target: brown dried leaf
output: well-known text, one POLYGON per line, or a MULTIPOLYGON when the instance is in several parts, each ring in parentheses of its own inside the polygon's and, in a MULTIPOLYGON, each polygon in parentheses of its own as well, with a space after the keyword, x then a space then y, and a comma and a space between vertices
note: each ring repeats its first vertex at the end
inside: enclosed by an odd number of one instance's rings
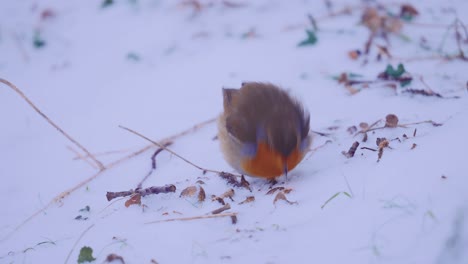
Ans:
POLYGON ((225 198, 229 198, 233 201, 234 201, 232 197, 235 195, 235 192, 232 188, 230 189, 221 195, 220 198, 224 199, 225 198))
POLYGON ((280 191, 275 197, 273 202, 275 205, 278 200, 283 200, 287 202, 287 203, 291 205, 294 204, 299 204, 296 202, 292 202, 287 199, 286 196, 283 191, 280 191))
POLYGON ((376 142, 379 148, 378 151, 378 158, 377 162, 379 162, 382 157, 384 148, 389 147, 389 141, 385 138, 377 138, 376 142))
POLYGON ((286 189, 283 187, 275 187, 271 189, 265 194, 269 195, 274 194, 276 191, 280 191, 286 189))
POLYGON ((345 88, 348 90, 351 95, 353 95, 359 92, 359 90, 348 84, 345 84, 345 88))
POLYGON ((125 202, 125 206, 128 207, 131 205, 135 204, 137 205, 141 205, 141 195, 139 194, 134 194, 132 197, 125 202))
POLYGON ((239 205, 252 202, 255 201, 255 197, 253 196, 248 196, 245 200, 239 203, 239 205))
POLYGON ((359 142, 357 141, 353 143, 353 144, 348 151, 349 152, 342 151, 342 154, 348 158, 350 158, 354 156, 357 149, 359 145, 359 142))
POLYGON ((215 196, 216 195, 212 195, 211 199, 213 200, 211 201, 217 201, 223 205, 225 205, 225 202, 223 198, 215 196))
POLYGON ((418 15, 419 13, 415 7, 409 4, 404 4, 401 6, 400 13, 400 17, 410 16, 413 17, 418 15))
POLYGON ((372 8, 366 8, 361 18, 361 22, 372 32, 377 32, 381 27, 383 23, 383 17, 382 17, 378 14, 378 10, 376 8, 370 7, 372 8))
POLYGON ((250 186, 250 183, 246 180, 244 175, 241 176, 240 186, 245 188, 251 192, 252 192, 252 190, 250 186))
POLYGON ((231 207, 229 203, 226 203, 225 205, 217 209, 212 211, 211 213, 214 214, 218 214, 227 210, 231 209, 231 207))
POLYGON ((411 149, 411 150, 415 148, 416 148, 417 144, 415 143, 413 143, 411 149))
POLYGON ((388 50, 387 47, 376 44, 376 45, 379 50, 379 54, 381 54, 387 56, 388 58, 392 58, 392 56, 388 50))
POLYGON ((344 72, 342 73, 341 73, 339 78, 338 79, 338 83, 348 83, 349 79, 348 81, 348 75, 344 72))
POLYGON ((112 253, 113 254, 109 254, 106 258, 105 262, 111 262, 119 260, 122 264, 125 264, 124 258, 116 254, 112 253))
POLYGON ((282 191, 286 194, 288 194, 294 189, 291 188, 287 188, 282 191))
POLYGON ((238 220, 237 217, 237 215, 232 215, 231 218, 232 224, 236 224, 238 220))
POLYGON ((383 27, 385 31, 389 32, 396 33, 400 32, 403 26, 403 22, 399 19, 398 18, 390 17, 386 16, 388 17, 384 17, 383 22, 383 27))
POLYGON ((389 114, 386 116, 386 120, 385 127, 392 128, 394 128, 398 126, 398 124, 399 120, 397 116, 393 114, 389 114))
POLYGON ((205 201, 206 195, 205 191, 204 190, 200 185, 199 188, 198 201, 201 202, 205 201))
POLYGON ((181 192, 180 197, 190 197, 194 196, 197 191, 197 187, 195 186, 190 186, 186 188, 181 192))
POLYGON ((358 59, 361 54, 360 50, 352 50, 348 52, 348 57, 353 60, 354 60, 358 59))

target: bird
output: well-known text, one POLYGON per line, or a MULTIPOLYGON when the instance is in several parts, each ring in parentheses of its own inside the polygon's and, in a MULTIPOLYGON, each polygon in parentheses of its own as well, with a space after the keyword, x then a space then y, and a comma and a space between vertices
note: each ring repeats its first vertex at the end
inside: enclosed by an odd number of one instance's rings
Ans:
POLYGON ((273 180, 283 175, 287 176, 289 171, 295 168, 309 150, 313 138, 309 135, 310 123, 310 114, 297 99, 290 96, 285 90, 271 83, 255 82, 245 82, 239 89, 227 88, 222 89, 224 110, 219 116, 217 122, 220 147, 225 159, 229 165, 243 175, 273 180))

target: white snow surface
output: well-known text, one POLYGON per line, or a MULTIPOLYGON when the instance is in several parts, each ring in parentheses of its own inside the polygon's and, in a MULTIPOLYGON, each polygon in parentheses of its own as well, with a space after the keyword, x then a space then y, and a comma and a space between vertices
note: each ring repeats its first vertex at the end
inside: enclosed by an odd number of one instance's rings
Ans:
MULTIPOLYGON (((359 23, 362 9, 354 9, 353 14, 318 19, 317 44, 298 48, 310 26, 307 14, 320 18, 329 14, 323 1, 244 0, 245 6, 233 8, 220 1, 199 1, 206 5, 198 12, 182 1, 142 0, 128 1, 118 0, 104 9, 101 1, 3 0, 0 4, 0 77, 13 82, 52 120, 93 153, 123 150, 116 154, 96 155, 106 165, 148 145, 146 141, 118 127, 122 125, 133 129, 154 140, 160 140, 218 115, 222 110, 221 87, 239 87, 243 81, 271 82, 289 90, 310 112, 312 130, 331 134, 327 136, 314 135, 313 150, 287 177, 280 177, 275 185, 293 189, 286 196, 294 205, 281 200, 274 203, 275 194, 266 195, 272 183, 247 176, 253 191, 233 187, 214 173, 204 173, 165 151, 156 156, 157 168, 143 184, 143 188, 173 184, 178 188, 175 193, 151 195, 142 198, 142 206, 124 207, 125 199, 107 201, 105 192, 134 190, 151 167, 151 157, 156 147, 101 173, 93 180, 57 201, 53 198, 99 172, 69 149, 80 150, 60 134, 7 86, 0 84, 0 202, 0 263, 76 263, 81 247, 86 246, 93 248, 94 263, 103 263, 110 253, 120 255, 128 263, 250 263, 468 263, 468 162, 466 157, 468 128, 467 62, 459 59, 445 61, 440 59, 412 60, 407 58, 434 56, 435 52, 422 49, 419 44, 423 36, 434 51, 445 41, 442 52, 454 55, 457 51, 454 33, 439 25, 450 25, 457 17, 467 25, 468 2, 464 0, 431 1, 411 1, 421 14, 412 21, 423 25, 404 24, 401 32, 408 40, 390 34, 388 44, 379 37, 376 42, 387 46, 395 58, 376 60, 376 47, 372 46, 367 65, 362 60, 351 60, 346 53, 363 48, 370 32, 359 23), (436 92, 452 99, 411 94, 374 84, 353 95, 332 77, 345 71, 360 74, 372 80, 390 64, 394 66, 401 62, 414 79, 408 88, 427 89, 421 79, 436 92), (346 129, 362 122, 373 123, 391 113, 398 115, 400 124, 431 120, 444 125, 436 127, 426 123, 404 127, 379 129, 369 133, 367 142, 362 142, 362 136, 349 134, 346 129), (151 221, 208 215, 222 205, 210 199, 212 195, 220 195, 231 188, 236 191, 229 211, 238 213, 236 225, 227 217, 146 224, 151 221), (378 163, 376 152, 358 148, 353 158, 342 155, 356 141, 369 148, 376 148, 376 137, 394 139, 378 163), (204 187, 207 199, 200 203, 196 197, 180 197, 181 191, 192 185, 204 187), (46 43, 41 49, 34 47, 32 41, 37 29, 46 43), (40 19, 44 10, 50 10, 54 16, 40 19), (252 203, 238 204, 249 196, 256 197, 252 203), (255 37, 243 37, 253 29, 255 37), (90 206, 89 213, 79 210, 90 206)), ((199 130, 177 139, 169 148, 204 168, 235 173, 223 159, 218 144, 216 123, 210 123, 199 130)), ((334 10, 365 3, 331 0, 334 10)), ((462 49, 468 54, 468 45, 462 42, 462 49)), ((393 1, 388 8, 399 11, 393 1)))

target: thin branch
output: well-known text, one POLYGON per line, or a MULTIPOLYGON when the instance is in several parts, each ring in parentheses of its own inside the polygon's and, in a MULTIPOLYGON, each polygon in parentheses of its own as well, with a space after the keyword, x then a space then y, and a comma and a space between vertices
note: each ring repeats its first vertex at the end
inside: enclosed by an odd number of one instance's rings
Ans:
POLYGON ((154 186, 147 188, 143 189, 139 189, 127 191, 117 192, 107 192, 106 197, 108 201, 110 201, 118 197, 124 197, 129 196, 134 194, 138 194, 142 196, 143 197, 150 194, 168 193, 177 191, 176 190, 176 186, 171 184, 163 186, 160 187, 158 186, 154 186))
MULTIPOLYGON (((11 231, 4 236, 5 237, 0 238, 0 243, 6 240, 18 230, 30 221, 37 216, 41 214, 52 205, 63 199, 72 193, 84 186, 90 182, 95 179, 104 172, 121 164, 145 152, 154 146, 151 144, 140 149, 107 165, 103 170, 99 171, 86 179, 75 186, 61 193, 54 197, 51 201, 24 220, 11 231)), ((176 139, 186 135, 194 132, 207 125, 216 121, 216 118, 210 119, 195 125, 190 128, 162 140, 159 142, 165 142, 172 141, 176 139)))
MULTIPOLYGON (((142 185, 149 177, 154 171, 156 168, 156 156, 164 150, 163 148, 158 148, 154 153, 151 158, 152 162, 152 165, 150 170, 147 174, 140 182, 137 186, 137 189, 141 189, 142 187, 142 185)), ((174 142, 170 141, 169 141, 162 144, 166 147, 172 144, 174 142)))
POLYGON ((175 152, 168 148, 164 146, 165 145, 152 140, 145 136, 129 128, 119 125, 119 127, 140 137, 152 143, 160 148, 165 150, 175 156, 194 167, 204 172, 211 172, 219 174, 222 172, 214 170, 204 168, 195 164, 187 159, 181 156, 175 152))
POLYGON ((209 215, 204 215, 192 217, 175 218, 160 220, 153 221, 144 223, 145 224, 151 224, 164 222, 179 221, 186 221, 202 219, 216 218, 225 217, 236 217, 238 213, 234 212, 232 213, 228 213, 209 215))
POLYGON ((94 227, 94 224, 90 225, 87 229, 86 228, 75 242, 68 255, 67 256, 67 257, 64 263, 67 264, 71 255, 73 252, 73 251, 79 242, 86 233, 93 227, 94 227))
POLYGON ((77 141, 69 135, 56 124, 46 115, 25 95, 22 91, 13 84, 10 82, 4 79, 0 78, 0 82, 8 86, 9 87, 22 97, 33 109, 40 115, 51 125, 56 129, 70 141, 83 151, 97 164, 100 169, 101 170, 105 169, 104 165, 98 160, 83 146, 77 141))
POLYGON ((81 153, 80 153, 72 147, 71 146, 67 146, 67 150, 68 149, 76 155, 77 159, 80 159, 84 161, 88 164, 95 169, 98 169, 96 165, 88 159, 81 155, 81 153))

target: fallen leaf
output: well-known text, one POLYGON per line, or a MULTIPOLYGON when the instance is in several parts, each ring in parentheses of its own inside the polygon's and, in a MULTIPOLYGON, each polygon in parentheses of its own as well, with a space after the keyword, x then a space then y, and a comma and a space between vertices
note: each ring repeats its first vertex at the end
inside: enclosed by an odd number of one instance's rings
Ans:
POLYGON ((198 200, 199 202, 203 202, 205 200, 206 196, 206 194, 204 190, 201 186, 199 186, 200 190, 199 189, 198 200))
POLYGON ((286 202, 291 205, 294 204, 299 204, 296 202, 292 202, 287 199, 286 196, 283 191, 279 191, 281 192, 278 192, 274 199, 273 204, 277 204, 275 203, 280 200, 284 200, 286 202))
POLYGON ((141 195, 139 194, 135 194, 129 198, 125 203, 125 206, 128 207, 131 205, 137 204, 135 205, 141 205, 141 195))
POLYGON ((412 149, 416 148, 417 144, 415 143, 413 143, 411 149, 412 149))
POLYGON ((265 194, 269 195, 274 194, 276 191, 280 191, 286 189, 283 187, 275 187, 271 189, 265 194))
POLYGON ((234 201, 232 197, 235 195, 235 192, 232 188, 230 189, 221 195, 220 197, 224 199, 225 198, 230 198, 232 202, 233 201, 234 201))
POLYGON ((397 116, 393 114, 389 114, 386 116, 386 120, 385 127, 394 128, 398 126, 398 124, 399 120, 397 116))
POLYGON ((348 158, 350 158, 354 156, 357 149, 359 145, 359 142, 357 141, 353 143, 353 144, 347 152, 343 151, 342 150, 342 154, 348 158))
POLYGON ((105 261, 107 262, 111 262, 119 260, 122 264, 126 264, 125 263, 124 258, 116 254, 112 253, 107 256, 105 261))
POLYGON ((253 196, 248 196, 245 200, 239 203, 239 205, 252 202, 255 201, 255 197, 253 196))
POLYGON ((354 60, 358 59, 361 54, 361 51, 359 50, 353 50, 348 52, 348 57, 352 59, 353 60, 354 60))
POLYGON ((186 196, 190 197, 194 196, 197 191, 197 187, 195 186, 190 186, 186 188, 181 192, 180 197, 188 197, 186 196))

